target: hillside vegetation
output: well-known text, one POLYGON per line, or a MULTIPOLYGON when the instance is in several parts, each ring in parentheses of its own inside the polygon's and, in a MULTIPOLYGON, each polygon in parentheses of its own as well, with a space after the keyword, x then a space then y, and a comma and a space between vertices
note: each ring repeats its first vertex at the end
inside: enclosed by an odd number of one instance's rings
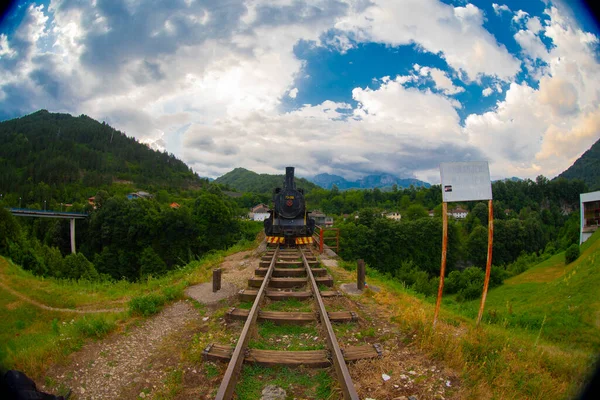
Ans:
POLYGON ((83 115, 76 117, 66 114, 51 113, 43 110, 29 115, 0 123, 0 193, 4 193, 4 200, 12 205, 47 202, 70 203, 85 200, 96 193, 99 188, 108 186, 117 181, 148 189, 168 188, 177 189, 197 188, 207 185, 207 180, 199 177, 184 163, 171 154, 154 150, 119 131, 83 115))
MULTIPOLYGON (((214 182, 223 185, 241 192, 249 192, 265 194, 271 194, 276 187, 282 187, 285 176, 284 174, 279 175, 259 174, 243 168, 235 168, 235 169, 216 179, 214 182)), ((298 188, 302 188, 307 192, 319 187, 303 178, 296 177, 295 180, 298 188)))
POLYGON ((600 190, 600 138, 569 168, 559 175, 559 177, 570 179, 580 179, 584 181, 591 191, 600 190))
MULTIPOLYGON (((565 253, 560 253, 532 267, 521 274, 506 280, 503 285, 490 291, 487 297, 485 321, 506 327, 513 327, 521 329, 568 348, 576 348, 600 353, 600 299, 599 295, 600 281, 600 230, 582 245, 580 258, 565 266, 565 253)), ((472 301, 459 309, 471 317, 475 317, 479 306, 479 301, 472 301)))
MULTIPOLYGON (((505 285, 489 291, 483 321, 479 328, 475 324, 479 301, 457 304, 451 296, 445 294, 438 324, 432 328, 435 298, 422 296, 399 281, 373 269, 367 268, 367 283, 382 290, 377 292, 367 291, 360 299, 366 304, 375 303, 381 312, 406 332, 406 341, 421 349, 437 360, 442 360, 448 365, 462 371, 463 392, 462 397, 468 399, 570 399, 575 397, 589 378, 600 354, 600 300, 598 296, 600 261, 600 231, 582 246, 581 256, 568 266, 564 264, 564 251, 543 262, 532 266, 525 272, 508 280, 505 285)), ((342 265, 350 272, 336 272, 336 279, 354 281, 356 262, 346 262, 342 265)))

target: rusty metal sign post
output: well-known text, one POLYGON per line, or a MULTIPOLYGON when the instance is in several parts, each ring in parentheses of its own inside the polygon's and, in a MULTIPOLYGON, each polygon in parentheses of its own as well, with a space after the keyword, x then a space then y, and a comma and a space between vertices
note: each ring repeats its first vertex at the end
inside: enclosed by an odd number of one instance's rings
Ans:
POLYGON ((447 203, 443 201, 442 208, 443 231, 442 246, 441 262, 440 277, 437 299, 434 313, 433 328, 436 324, 442 297, 446 264, 447 254, 447 227, 448 223, 447 210, 447 203))
POLYGON ((489 284, 491 269, 493 237, 493 215, 491 182, 488 161, 482 162, 464 162, 440 163, 441 183, 443 200, 442 207, 443 230, 440 278, 438 293, 434 314, 433 327, 436 325, 442 298, 447 256, 448 225, 447 202, 458 202, 484 200, 488 200, 488 247, 485 279, 479 312, 477 320, 478 327, 482 317, 489 284))
POLYGON ((482 318, 489 282, 491 271, 492 256, 493 238, 493 207, 492 200, 489 200, 488 205, 488 245, 487 254, 486 271, 483 291, 479 311, 477 321, 477 325, 478 327, 482 318))

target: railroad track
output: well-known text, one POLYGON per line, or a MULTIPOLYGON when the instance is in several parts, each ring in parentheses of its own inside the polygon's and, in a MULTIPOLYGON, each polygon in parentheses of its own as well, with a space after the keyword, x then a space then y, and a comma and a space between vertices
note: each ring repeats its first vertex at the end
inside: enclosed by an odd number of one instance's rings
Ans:
POLYGON ((347 362, 355 361, 360 359, 381 357, 382 351, 378 344, 340 348, 332 326, 332 322, 352 322, 358 319, 356 313, 349 311, 327 311, 323 298, 339 296, 339 292, 330 289, 333 285, 333 280, 307 248, 283 249, 277 247, 268 251, 262 258, 253 278, 249 279, 248 288, 239 292, 240 301, 253 301, 251 309, 230 308, 226 315, 229 320, 246 320, 235 348, 227 345, 211 344, 203 351, 204 360, 229 362, 215 399, 232 399, 243 362, 269 366, 306 367, 323 368, 333 366, 342 392, 345 399, 359 399, 347 368, 347 362), (247 346, 258 323, 266 320, 278 325, 296 325, 320 323, 327 349, 319 350, 291 351, 251 349, 247 346), (314 301, 313 312, 299 311, 274 311, 260 310, 267 298, 270 302, 286 300, 314 301))

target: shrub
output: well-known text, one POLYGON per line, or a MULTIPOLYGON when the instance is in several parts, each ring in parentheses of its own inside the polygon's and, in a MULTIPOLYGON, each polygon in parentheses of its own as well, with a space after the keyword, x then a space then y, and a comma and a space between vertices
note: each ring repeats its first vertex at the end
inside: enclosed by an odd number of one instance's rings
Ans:
POLYGON ((72 279, 85 279, 90 281, 99 279, 99 275, 91 262, 81 253, 69 254, 64 258, 62 276, 63 278, 72 279))
POLYGON ((574 261, 578 258, 580 254, 580 250, 578 245, 576 244, 572 244, 566 251, 565 256, 565 260, 566 264, 569 264, 574 261))
POLYGON ((153 294, 147 294, 149 295, 140 296, 132 298, 129 304, 129 308, 132 314, 138 314, 144 316, 148 316, 159 312, 161 308, 165 302, 165 297, 159 295, 153 294))
POLYGON ((458 301, 463 301, 477 298, 481 293, 483 288, 483 284, 485 276, 485 272, 481 269, 477 267, 469 267, 462 271, 463 272, 453 271, 448 277, 451 291, 458 293, 457 298, 458 301))
POLYGON ((87 317, 87 316, 75 321, 74 326, 77 331, 86 337, 93 337, 100 338, 109 332, 114 328, 115 324, 114 322, 110 322, 100 317, 87 317))
POLYGON ((454 270, 445 278, 444 291, 449 294, 457 293, 462 287, 461 284, 461 272, 457 270, 454 270))
POLYGON ((156 277, 162 275, 166 272, 167 268, 166 264, 154 250, 150 247, 146 247, 141 253, 140 262, 141 266, 140 271, 141 278, 151 275, 156 277))
POLYGON ((180 285, 172 287, 166 287, 162 289, 162 292, 164 296, 166 301, 171 301, 182 298, 183 296, 184 291, 184 287, 180 285))

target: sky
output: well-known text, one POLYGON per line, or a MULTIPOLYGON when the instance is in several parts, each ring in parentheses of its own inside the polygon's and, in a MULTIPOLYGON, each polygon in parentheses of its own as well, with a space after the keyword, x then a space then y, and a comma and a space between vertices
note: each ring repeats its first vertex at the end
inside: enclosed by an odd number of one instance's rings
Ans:
POLYGON ((0 121, 17 117, 42 109, 88 116, 107 123, 153 148, 175 154, 201 176, 216 178, 239 166, 260 173, 281 174, 286 166, 294 166, 299 177, 329 172, 353 180, 372 174, 385 173, 439 184, 439 162, 489 160, 492 179, 553 177, 565 170, 600 137, 600 28, 586 7, 577 1, 355 0, 155 0, 53 0, 15 2, 0 24, 0 121))

